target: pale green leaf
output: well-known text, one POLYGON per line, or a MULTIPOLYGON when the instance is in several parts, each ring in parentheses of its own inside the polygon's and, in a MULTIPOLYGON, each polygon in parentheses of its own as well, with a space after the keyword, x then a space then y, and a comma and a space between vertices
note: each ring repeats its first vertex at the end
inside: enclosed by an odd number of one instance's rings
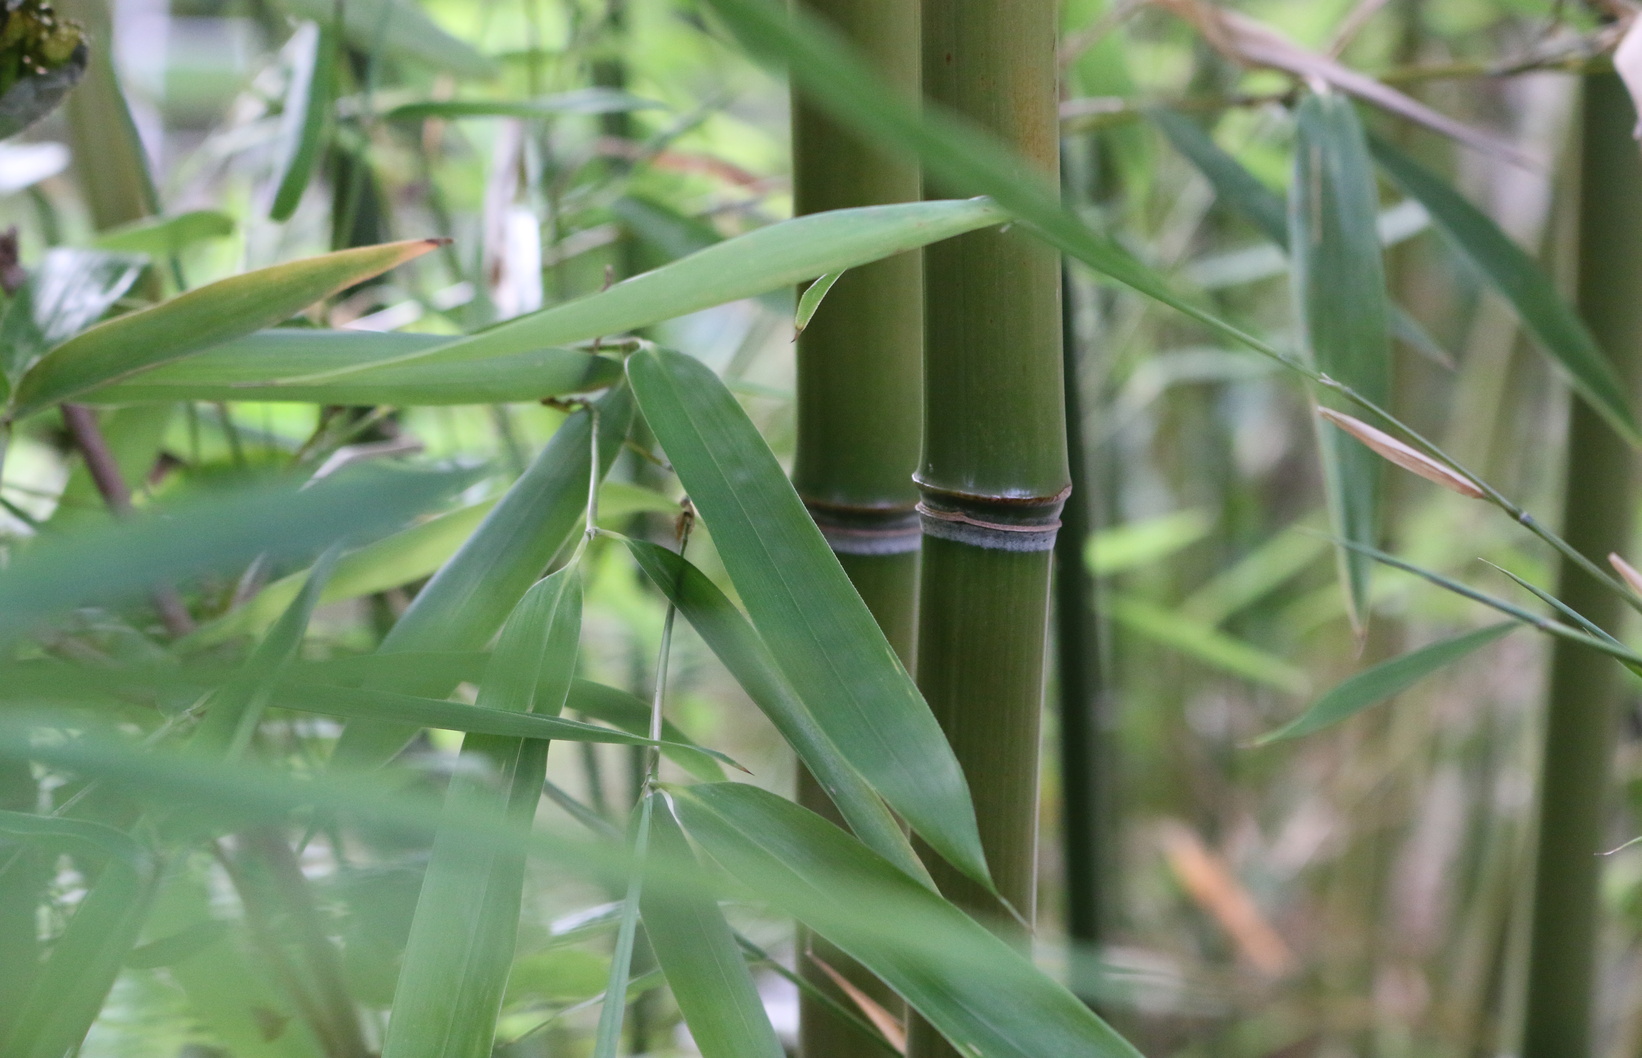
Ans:
POLYGON ((1516 622, 1503 622, 1457 637, 1435 643, 1381 663, 1351 677, 1327 693, 1293 721, 1255 740, 1255 746, 1311 734, 1340 722, 1370 707, 1395 696, 1419 681, 1519 627, 1516 622))
POLYGON ((282 321, 305 308, 348 287, 389 270, 436 247, 438 241, 423 239, 352 249, 247 272, 184 293, 164 303, 102 323, 52 349, 24 374, 13 395, 13 415, 20 415, 78 395, 165 362, 177 360, 282 321))
MULTIPOLYGON (((1376 229, 1377 193, 1362 129, 1350 99, 1335 92, 1308 94, 1298 108, 1295 165, 1289 208, 1292 289, 1304 352, 1316 369, 1384 407, 1392 385, 1384 262, 1376 229)), ((1338 537, 1371 547, 1378 542, 1378 493, 1383 460, 1328 423, 1319 423, 1319 439, 1331 520, 1338 537)), ((1344 549, 1339 558, 1352 623, 1359 628, 1366 620, 1373 561, 1356 552, 1344 549)))

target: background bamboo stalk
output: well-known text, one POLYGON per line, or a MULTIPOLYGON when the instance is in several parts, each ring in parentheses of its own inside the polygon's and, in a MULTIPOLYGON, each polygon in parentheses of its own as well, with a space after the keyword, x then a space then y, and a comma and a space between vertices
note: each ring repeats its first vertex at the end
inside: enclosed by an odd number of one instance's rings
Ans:
MULTIPOLYGON (((921 260, 917 254, 906 254, 844 274, 836 283, 798 340, 796 487, 897 654, 911 667, 915 642, 919 540, 912 475, 917 465, 921 428, 923 306, 921 260)), ((793 123, 795 213, 918 200, 921 183, 916 165, 871 149, 795 97, 793 123)), ((886 80, 911 97, 919 91, 918 0, 809 0, 810 6, 852 39, 886 80)), ((815 1058, 882 1053, 857 1029, 808 996, 800 1000, 800 1053, 815 1058)), ((800 944, 885 1007, 898 1012, 901 1002, 873 976, 818 938, 805 936, 800 944)), ((832 802, 805 769, 800 769, 799 802, 841 823, 832 802)), ((819 989, 849 1007, 851 1001, 813 959, 802 959, 802 971, 819 989)))
MULTIPOLYGON (((1029 921, 1034 913, 1039 717, 1042 698, 1052 547, 1069 483, 1063 400, 1059 263, 1056 253, 1021 232, 988 230, 929 247, 925 254, 926 397, 924 448, 918 479, 925 537, 918 648, 918 680, 969 779, 984 847, 1000 894, 1029 921)), ((925 0, 922 7, 923 82, 926 95, 998 134, 1052 179, 1058 172, 1056 5, 1048 0, 1001 0, 988 4, 925 0)), ((944 864, 931 863, 932 874, 950 898, 973 912, 1000 919, 997 900, 944 864)), ((927 1024, 913 1023, 908 1052, 916 1057, 955 1053, 927 1024)))
MULTIPOLYGON (((1621 684, 1620 668, 1593 652, 1559 642, 1553 652, 1542 771, 1523 1050, 1524 1058, 1577 1058, 1593 1054, 1593 1011, 1604 822, 1610 803, 1621 684)), ((1578 307, 1602 347, 1634 391, 1642 363, 1642 305, 1635 296, 1642 276, 1642 163, 1631 135, 1636 116, 1623 86, 1615 75, 1597 75, 1586 79, 1580 162, 1578 307)), ((1630 549, 1637 463, 1631 449, 1582 401, 1570 408, 1562 534, 1576 549, 1595 559, 1630 549)), ((1621 600, 1564 560, 1557 596, 1600 626, 1618 630, 1626 610, 1621 600)))
POLYGON ((1073 308, 1074 291, 1069 273, 1062 269, 1063 351, 1069 475, 1075 490, 1062 511, 1062 528, 1056 540, 1054 573, 1056 672, 1059 702, 1062 833, 1066 895, 1065 906, 1067 936, 1076 941, 1093 945, 1101 939, 1104 909, 1109 899, 1102 860, 1109 841, 1106 750, 1101 722, 1100 635, 1095 608, 1095 584, 1081 554, 1094 525, 1078 378, 1078 347, 1073 308))

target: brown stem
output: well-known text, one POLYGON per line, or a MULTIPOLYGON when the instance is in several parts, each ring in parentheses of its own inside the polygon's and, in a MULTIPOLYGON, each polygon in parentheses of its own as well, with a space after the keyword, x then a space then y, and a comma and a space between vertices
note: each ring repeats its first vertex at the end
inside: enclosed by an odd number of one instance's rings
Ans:
MULTIPOLYGON (((128 517, 132 511, 131 492, 101 431, 94 413, 84 405, 66 403, 61 406, 63 418, 69 433, 86 462, 87 469, 99 493, 112 513, 119 518, 128 517)), ((195 624, 175 588, 169 585, 160 585, 153 590, 152 600, 162 622, 171 636, 179 638, 193 631, 195 624)))

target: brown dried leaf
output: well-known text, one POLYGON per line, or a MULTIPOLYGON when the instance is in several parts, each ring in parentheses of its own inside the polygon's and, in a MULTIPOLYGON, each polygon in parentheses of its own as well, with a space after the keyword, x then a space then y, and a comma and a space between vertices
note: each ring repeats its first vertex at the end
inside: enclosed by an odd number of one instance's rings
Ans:
POLYGON ((907 1052, 906 1030, 902 1022, 838 971, 811 951, 807 955, 860 1010, 863 1014, 896 1050, 903 1055, 907 1052))
POLYGON ((1212 47, 1239 64, 1275 69, 1309 82, 1322 82, 1478 150, 1502 158, 1529 169, 1541 168, 1535 161, 1509 143, 1453 119, 1380 82, 1329 57, 1309 51, 1262 23, 1202 0, 1152 0, 1193 26, 1212 47))
POLYGON ((1292 970, 1296 963, 1295 955, 1261 912, 1252 897, 1237 879, 1224 860, 1206 846, 1193 830, 1174 820, 1165 820, 1157 836, 1171 869, 1194 902, 1215 919, 1235 945, 1246 962, 1267 977, 1278 978, 1292 970))
POLYGON ((1616 553, 1609 553, 1608 560, 1610 564, 1630 589, 1638 595, 1642 595, 1642 574, 1624 559, 1616 553))
POLYGON ((1472 498, 1485 498, 1485 493, 1467 478, 1389 435, 1355 418, 1325 407, 1318 407, 1318 414, 1358 440, 1384 458, 1401 467, 1457 493, 1472 498))
MULTIPOLYGON (((1614 69, 1624 84, 1639 114, 1642 114, 1642 16, 1632 15, 1613 54, 1614 69)), ((1634 136, 1642 139, 1642 120, 1633 131, 1634 136)))

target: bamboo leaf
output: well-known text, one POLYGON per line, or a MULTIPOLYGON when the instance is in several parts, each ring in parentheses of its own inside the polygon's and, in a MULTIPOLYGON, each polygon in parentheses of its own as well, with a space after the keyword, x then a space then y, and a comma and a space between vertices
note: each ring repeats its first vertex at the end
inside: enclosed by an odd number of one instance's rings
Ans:
POLYGON ((176 360, 282 321, 306 307, 356 283, 382 273, 434 248, 438 241, 422 239, 347 250, 240 274, 179 295, 170 301, 105 322, 52 349, 22 377, 14 395, 14 417, 75 396, 166 361, 176 360))
MULTIPOLYGON (((601 292, 517 318, 414 356, 435 363, 488 360, 535 348, 563 345, 622 333, 710 307, 794 285, 832 271, 855 267, 1002 221, 1005 215, 991 202, 974 200, 925 202, 841 210, 798 217, 705 248, 685 258, 616 284, 601 292)), ((299 383, 329 379, 335 372, 295 379, 299 383)))
POLYGON ((1293 721, 1256 739, 1252 745, 1260 746, 1307 735, 1331 726, 1399 694, 1419 681, 1519 627, 1516 622, 1503 622, 1458 637, 1438 642, 1381 663, 1351 677, 1327 693, 1293 721))
POLYGON ((300 590, 287 607, 269 634, 257 645, 241 674, 213 695, 208 705, 205 719, 196 730, 189 744, 207 753, 223 755, 230 759, 239 757, 249 742, 273 691, 273 681, 287 668, 300 650, 311 616, 336 565, 337 548, 333 545, 308 572, 300 590))
MULTIPOLYGON (((1390 394, 1390 355, 1384 269, 1376 226, 1377 196, 1362 130, 1351 103, 1340 94, 1309 94, 1298 108, 1294 174, 1289 207, 1292 287, 1305 353, 1319 371, 1350 386, 1370 400, 1384 406, 1390 394)), ((1372 546, 1378 542, 1377 496, 1381 469, 1379 459, 1350 440, 1333 425, 1320 427, 1320 446, 1331 517, 1337 536, 1355 543, 1372 546)), ((1366 622, 1372 561, 1356 551, 1341 551, 1341 574, 1354 627, 1366 622)))
MULTIPOLYGON (((667 875, 649 878, 640 901, 642 921, 649 941, 702 1058, 784 1058, 785 1053, 766 1014, 740 948, 715 899, 669 885, 667 875)), ((692 854, 683 832, 664 803, 651 814, 651 843, 661 862, 688 861, 692 854)))
POLYGON ((0 832, 69 844, 76 852, 102 861, 103 868, 78 905, 39 972, 0 1049, 9 1058, 57 1058, 78 1048, 99 1012, 125 960, 136 943, 158 881, 158 867, 149 853, 123 832, 89 821, 37 818, 5 812, 0 832))
POLYGON ((290 56, 289 78, 276 144, 279 179, 269 213, 271 220, 286 222, 294 213, 311 178, 329 131, 336 80, 336 67, 340 46, 334 13, 330 18, 302 23, 287 46, 290 56))
MULTIPOLYGON (((283 683, 269 693, 269 705, 280 708, 420 728, 435 728, 501 738, 568 741, 640 746, 663 746, 647 737, 570 719, 503 710, 369 688, 349 688, 303 683, 283 683)), ((719 752, 688 744, 672 746, 735 764, 719 752)), ((584 690, 578 700, 595 697, 584 690)))
POLYGON ((475 363, 395 362, 449 341, 434 335, 284 328, 257 332, 194 355, 145 370, 80 396, 81 402, 99 404, 187 401, 288 401, 343 404, 444 405, 516 402, 603 389, 620 379, 619 363, 575 349, 539 348, 475 363), (292 384, 289 379, 330 372, 346 372, 333 380, 306 385, 292 384))
POLYGON ((1577 393, 1632 445, 1642 445, 1642 435, 1629 394, 1575 310, 1562 298, 1548 274, 1490 218, 1464 198, 1451 185, 1386 141, 1371 137, 1369 145, 1378 166, 1401 190, 1424 206, 1453 249, 1479 272, 1492 289, 1507 301, 1544 351, 1558 364, 1577 393))
MULTIPOLYGON (((716 585, 679 554, 653 544, 627 539, 627 546, 643 571, 691 625, 802 760, 863 842, 913 877, 932 884, 897 822, 864 778, 857 760, 871 767, 879 752, 871 731, 850 724, 843 716, 823 723, 790 684, 753 627, 716 585)), ((822 698, 817 705, 831 704, 822 698)))
POLYGON ((59 344, 98 320, 134 283, 147 263, 141 257, 97 251, 58 248, 48 251, 26 280, 6 303, 0 323, 0 375, 11 386, 52 346, 59 344))
POLYGON ((707 0, 754 55, 787 68, 793 80, 822 111, 888 151, 915 154, 943 193, 988 195, 1052 245, 1108 277, 1181 312, 1224 337, 1278 361, 1290 363, 1284 353, 1176 293, 1163 278, 1062 206, 1057 188, 990 134, 940 109, 927 105, 919 109, 902 102, 826 21, 768 0, 707 0))
MULTIPOLYGON (((1181 114, 1160 108, 1146 110, 1146 115, 1165 135, 1175 149, 1188 159, 1211 184, 1218 199, 1242 216, 1285 254, 1289 251, 1287 208, 1281 196, 1272 191, 1231 155, 1219 147, 1201 126, 1181 114)), ((1450 369, 1454 366, 1451 358, 1420 324, 1399 306, 1390 305, 1390 326, 1394 336, 1434 362, 1450 369)), ((1389 244, 1393 239, 1382 229, 1380 233, 1382 243, 1389 244)))
POLYGON ((931 712, 808 514, 780 466, 741 407, 713 372, 693 359, 674 352, 645 350, 628 358, 628 375, 642 412, 712 534, 725 567, 771 654, 825 731, 852 744, 851 762, 892 808, 941 855, 979 882, 989 878, 969 794, 959 765, 931 712))
POLYGON ((1251 681, 1294 694, 1304 693, 1310 684, 1305 672, 1275 656, 1247 644, 1207 624, 1143 600, 1108 593, 1102 597, 1102 607, 1116 620, 1134 632, 1204 663, 1251 681))
POLYGON ((1212 531, 1213 525, 1205 511, 1186 510, 1102 530, 1090 536, 1084 548, 1084 560, 1090 572, 1097 576, 1106 576, 1159 561, 1200 541, 1212 531))
POLYGON ((634 866, 628 877, 608 979, 593 1047, 593 1058, 616 1058, 620 1045, 622 1023, 631 984, 631 969, 645 879, 654 807, 660 794, 652 790, 641 798, 633 810, 629 828, 629 838, 634 866))
POLYGON ((844 273, 840 270, 828 273, 816 279, 805 288, 798 301, 794 319, 795 337, 806 328, 828 292, 844 273))
POLYGON ((228 214, 213 210, 196 210, 174 215, 145 218, 98 233, 91 242, 94 247, 103 251, 161 257, 177 253, 197 243, 231 235, 237 226, 228 214))
POLYGON ((430 100, 401 104, 390 109, 381 116, 385 121, 411 121, 431 118, 450 119, 473 117, 501 117, 536 118, 566 115, 598 115, 664 108, 666 104, 612 88, 592 86, 582 89, 525 100, 430 100))
MULTIPOLYGON (((431 574, 469 537, 496 502, 489 500, 444 513, 371 543, 340 558, 333 573, 326 582, 319 603, 328 604, 395 588, 431 574)), ((245 633, 258 634, 288 606, 311 579, 306 572, 298 572, 269 584, 248 603, 191 634, 181 642, 184 649, 204 648, 245 633)))
POLYGON ((142 594, 156 584, 175 583, 206 570, 232 570, 264 553, 273 559, 301 556, 343 539, 365 536, 393 527, 448 495, 470 479, 468 474, 363 470, 332 476, 301 490, 290 484, 245 486, 156 507, 126 521, 99 525, 42 539, 15 553, 0 579, 0 642, 8 641, 46 617, 81 606, 121 601, 142 594))
MULTIPOLYGON (((582 525, 586 510, 593 435, 593 409, 585 409, 570 416, 527 469, 461 547, 425 585, 382 642, 380 653, 479 650, 488 644, 518 600, 582 525)), ((386 762, 408 742, 417 729, 403 724, 350 723, 338 743, 335 760, 358 768, 386 762)), ((597 403, 599 475, 605 474, 626 439, 632 416, 632 396, 625 387, 611 391, 597 403)), ((452 684, 429 684, 423 692, 444 695, 452 684)))
POLYGON ((339 5, 333 0, 277 0, 277 5, 295 17, 326 25, 341 10, 344 36, 354 47, 370 52, 381 50, 468 78, 490 78, 497 72, 495 64, 466 42, 446 32, 426 14, 415 0, 351 0, 339 5))
MULTIPOLYGON (((407 944, 382 1058, 488 1058, 514 952, 526 861, 523 849, 477 853, 463 831, 466 816, 490 816, 528 831, 541 795, 549 744, 489 736, 470 736, 463 742, 462 761, 470 767, 453 775, 446 802, 459 817, 443 824, 435 840, 407 944)), ((563 708, 571 683, 581 628, 581 587, 578 570, 572 566, 544 579, 524 595, 507 622, 481 688, 477 710, 542 720, 555 717, 563 708)))
POLYGON ((1036 969, 1026 956, 827 821, 783 799, 746 784, 705 784, 673 792, 680 820, 692 840, 732 876, 807 925, 884 980, 964 1054, 1003 1058, 1139 1058, 1139 1053, 1062 986, 1036 969))
MULTIPOLYGON (((634 735, 646 735, 650 726, 652 706, 629 692, 591 681, 578 679, 572 685, 568 702, 569 708, 585 716, 605 722, 634 735)), ((700 781, 723 781, 724 773, 720 763, 721 756, 697 746, 671 721, 663 718, 661 753, 700 781)))

